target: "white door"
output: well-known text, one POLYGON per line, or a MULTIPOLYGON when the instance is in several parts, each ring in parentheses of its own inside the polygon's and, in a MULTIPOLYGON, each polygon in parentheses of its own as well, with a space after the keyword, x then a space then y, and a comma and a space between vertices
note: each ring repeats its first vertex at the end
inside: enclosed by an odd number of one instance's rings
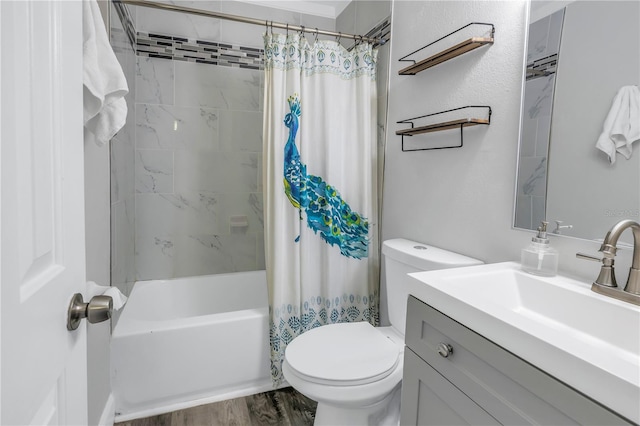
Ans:
POLYGON ((1 236, 0 259, 0 367, 0 425, 45 424, 87 424, 86 367, 86 326, 70 332, 66 327, 67 308, 74 292, 85 292, 85 270, 82 101, 82 3, 78 1, 14 1, 0 0, 0 230, 1 236))

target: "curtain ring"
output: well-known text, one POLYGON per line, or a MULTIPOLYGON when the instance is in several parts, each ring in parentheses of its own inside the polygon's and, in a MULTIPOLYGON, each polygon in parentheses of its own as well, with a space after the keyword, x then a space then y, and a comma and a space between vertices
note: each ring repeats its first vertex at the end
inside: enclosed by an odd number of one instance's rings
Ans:
POLYGON ((304 37, 305 31, 305 27, 301 25, 300 28, 301 28, 300 33, 301 37, 304 37))
POLYGON ((318 34, 319 36, 318 29, 317 27, 315 28, 316 30, 315 36, 314 43, 317 43, 318 39, 318 34))
POLYGON ((287 22, 286 27, 286 35, 288 38, 289 32, 289 25, 287 22))
POLYGON ((341 32, 339 32, 336 40, 337 43, 340 43, 341 37, 341 32))

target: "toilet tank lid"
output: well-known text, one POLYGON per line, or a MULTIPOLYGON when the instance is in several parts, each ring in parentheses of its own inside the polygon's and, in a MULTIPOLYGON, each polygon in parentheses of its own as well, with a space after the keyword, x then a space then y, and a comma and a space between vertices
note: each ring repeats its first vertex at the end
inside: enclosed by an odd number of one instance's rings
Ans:
POLYGON ((387 257, 397 261, 414 267, 420 270, 426 270, 443 269, 457 267, 477 265, 484 263, 477 259, 466 256, 425 244, 405 239, 391 239, 383 242, 382 250, 382 254, 387 257))

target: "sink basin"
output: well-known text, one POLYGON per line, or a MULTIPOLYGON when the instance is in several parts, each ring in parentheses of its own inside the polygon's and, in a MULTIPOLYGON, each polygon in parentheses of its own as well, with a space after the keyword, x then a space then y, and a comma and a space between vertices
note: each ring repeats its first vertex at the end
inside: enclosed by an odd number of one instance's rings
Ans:
POLYGON ((636 423, 640 423, 640 411, 637 404, 640 399, 640 307, 592 292, 589 283, 562 276, 540 277, 523 272, 517 262, 507 262, 462 268, 414 273, 411 294, 490 340, 636 423))
POLYGON ((640 313, 629 304, 598 295, 590 290, 590 286, 562 277, 547 278, 535 276, 521 271, 516 263, 486 268, 475 273, 451 275, 442 278, 443 285, 449 286, 452 293, 461 298, 467 298, 491 305, 498 309, 506 309, 556 328, 569 330, 581 338, 607 344, 636 356, 640 353, 640 313))

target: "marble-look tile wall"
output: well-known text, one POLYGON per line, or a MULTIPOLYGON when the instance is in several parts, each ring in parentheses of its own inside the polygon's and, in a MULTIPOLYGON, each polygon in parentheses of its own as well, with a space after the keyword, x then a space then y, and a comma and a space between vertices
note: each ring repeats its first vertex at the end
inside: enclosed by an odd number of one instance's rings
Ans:
MULTIPOLYGON (((528 229, 536 229, 546 216, 546 198, 547 168, 555 78, 555 73, 548 75, 527 79, 525 83, 525 93, 523 107, 523 117, 520 146, 516 201, 515 222, 516 227, 528 229)), ((527 63, 531 64, 541 59, 557 55, 559 51, 564 9, 530 24, 527 63)))
POLYGON ((116 286, 124 293, 128 295, 135 280, 134 221, 135 209, 135 179, 134 174, 135 132, 136 56, 128 35, 114 6, 112 5, 110 24, 111 28, 110 34, 112 47, 125 74, 129 88, 129 94, 125 97, 128 109, 126 124, 111 141, 111 156, 110 160, 111 176, 111 285, 116 286))
MULTIPOLYGON (((264 269, 262 165, 262 121, 263 71, 138 56, 137 61, 135 122, 136 126, 135 173, 135 251, 136 279, 144 280, 264 269)), ((137 8, 137 31, 261 48, 264 28, 194 16, 137 8)), ((335 20, 234 2, 197 2, 191 6, 251 17, 335 29, 335 20)), ((190 2, 180 2, 184 6, 190 6, 190 2)))
POLYGON ((262 160, 262 71, 153 58, 138 57, 136 84, 136 136, 135 169, 136 213, 135 227, 137 279, 142 280, 264 269, 262 197, 260 165, 262 160))

